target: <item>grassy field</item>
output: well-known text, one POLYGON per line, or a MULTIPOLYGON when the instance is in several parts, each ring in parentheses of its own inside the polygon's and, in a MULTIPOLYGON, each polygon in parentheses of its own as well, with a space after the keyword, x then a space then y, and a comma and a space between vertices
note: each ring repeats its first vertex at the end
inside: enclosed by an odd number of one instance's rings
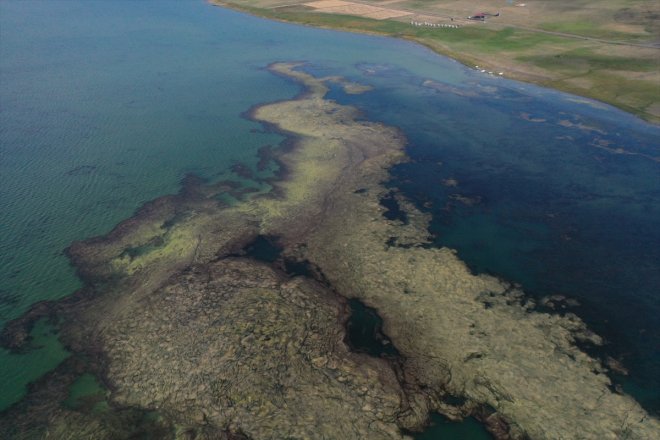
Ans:
POLYGON ((478 65, 490 71, 504 72, 504 76, 555 88, 606 102, 655 123, 660 123, 660 3, 651 1, 623 0, 555 0, 551 2, 534 0, 521 4, 510 0, 471 1, 463 0, 404 0, 360 1, 358 5, 368 5, 408 12, 408 16, 391 19, 379 20, 357 15, 343 15, 321 12, 296 1, 276 0, 214 0, 212 2, 269 18, 327 28, 386 35, 417 41, 442 54, 450 56, 470 66, 478 65), (465 18, 478 12, 500 13, 499 17, 488 17, 485 22, 474 22, 465 18), (433 23, 458 24, 460 28, 413 26, 409 23, 416 20, 433 23))

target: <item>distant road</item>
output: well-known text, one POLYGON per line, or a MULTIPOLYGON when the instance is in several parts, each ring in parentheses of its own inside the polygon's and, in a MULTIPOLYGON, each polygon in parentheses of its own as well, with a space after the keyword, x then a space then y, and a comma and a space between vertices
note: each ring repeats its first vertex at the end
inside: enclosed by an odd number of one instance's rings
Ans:
POLYGON ((551 31, 528 27, 501 23, 497 23, 497 25, 520 29, 528 31, 541 33, 558 36, 604 43, 606 44, 621 45, 656 49, 660 49, 660 42, 650 43, 639 43, 620 41, 608 40, 590 37, 574 34, 551 31))

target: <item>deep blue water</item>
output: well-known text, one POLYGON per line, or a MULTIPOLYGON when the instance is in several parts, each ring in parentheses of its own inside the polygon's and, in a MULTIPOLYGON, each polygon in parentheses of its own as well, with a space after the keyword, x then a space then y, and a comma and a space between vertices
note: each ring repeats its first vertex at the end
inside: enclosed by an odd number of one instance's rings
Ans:
POLYGON ((475 272, 486 272, 520 284, 532 296, 562 295, 579 301, 580 306, 558 306, 556 311, 576 313, 609 342, 601 349, 585 348, 600 356, 621 358, 631 376, 614 379, 652 411, 660 410, 660 230, 660 128, 597 102, 576 103, 577 97, 472 72, 449 92, 446 87, 424 87, 425 78, 394 65, 362 66, 377 87, 372 93, 358 96, 345 95, 335 88, 332 96, 339 101, 359 106, 368 117, 401 127, 408 137, 411 162, 394 167, 389 185, 400 189, 423 210, 434 214, 431 228, 437 245, 453 247, 475 272))
MULTIPOLYGON (((564 294, 582 302, 574 311, 613 343, 606 349, 622 355, 631 375, 624 386, 650 408, 658 408, 660 365, 660 212, 660 162, 660 129, 612 108, 545 89, 482 75, 421 47, 398 40, 333 32, 272 22, 210 6, 203 1, 137 2, 68 1, 0 3, 0 324, 21 314, 36 300, 62 298, 80 286, 62 251, 71 241, 104 233, 146 201, 177 190, 181 178, 190 171, 210 179, 237 178, 228 168, 239 161, 254 169, 259 147, 278 144, 283 138, 259 131, 260 126, 240 116, 253 105, 293 97, 298 87, 263 70, 271 61, 306 60, 314 72, 343 75, 374 86, 375 91, 352 97, 333 90, 334 99, 359 106, 368 118, 401 127, 408 137, 411 162, 394 168, 392 184, 433 214, 432 228, 439 245, 453 246, 475 271, 488 272, 519 283, 533 295, 564 294), (631 154, 614 154, 600 147, 624 149, 631 154)), ((38 347, 23 356, 0 352, 0 409, 21 398, 26 384, 58 364, 67 355, 45 323, 34 330, 38 347)))

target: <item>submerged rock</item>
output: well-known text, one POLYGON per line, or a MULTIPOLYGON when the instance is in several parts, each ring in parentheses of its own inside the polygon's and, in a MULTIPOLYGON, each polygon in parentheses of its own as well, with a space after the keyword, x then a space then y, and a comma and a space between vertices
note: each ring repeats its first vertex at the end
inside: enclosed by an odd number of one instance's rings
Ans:
POLYGON ((199 267, 193 267, 175 276, 147 297, 127 306, 123 313, 100 316, 101 324, 112 323, 103 334, 102 344, 108 360, 107 378, 113 390, 114 401, 122 406, 155 408, 180 424, 192 427, 203 425, 229 427, 232 432, 242 432, 250 438, 400 438, 396 423, 403 393, 392 370, 386 362, 350 352, 343 343, 345 303, 342 299, 317 283, 300 277, 290 279, 261 263, 240 258, 223 260, 199 267))
MULTIPOLYGON (((108 386, 109 413, 156 411, 161 418, 152 432, 166 430, 171 438, 239 438, 262 439, 297 438, 375 439, 402 438, 405 432, 423 429, 430 411, 439 411, 453 419, 473 413, 499 438, 660 438, 660 424, 630 397, 612 392, 603 366, 576 347, 575 340, 601 341, 574 315, 559 316, 535 311, 521 291, 496 278, 472 274, 450 249, 432 248, 428 235, 428 217, 396 193, 392 196, 405 220, 383 216, 387 208, 379 202, 390 193, 383 185, 389 167, 405 160, 403 135, 394 128, 360 120, 358 110, 324 99, 331 78, 317 79, 300 70, 300 64, 277 63, 270 70, 305 85, 305 91, 296 99, 254 108, 250 116, 292 136, 289 144, 277 154, 283 170, 270 195, 242 196, 240 203, 226 207, 216 197, 232 185, 190 182, 179 195, 159 198, 106 236, 74 244, 68 251, 88 287, 70 299, 37 308, 10 326, 2 338, 20 350, 21 335, 33 320, 47 313, 62 318, 62 339, 75 353, 84 357, 108 386), (351 352, 345 344, 346 298, 356 298, 383 317, 382 330, 398 355, 387 359, 351 352), (264 262, 243 251, 260 237, 277 237, 278 252, 264 262), (303 261, 306 269, 294 278, 273 267, 290 266, 303 261)), ((52 385, 65 372, 61 371, 34 387, 26 401, 14 408, 0 429, 68 438, 60 428, 71 422, 77 433, 100 424, 98 415, 41 404, 52 385), (42 414, 31 426, 28 414, 42 414)), ((107 434, 121 418, 107 417, 97 431, 107 434)))

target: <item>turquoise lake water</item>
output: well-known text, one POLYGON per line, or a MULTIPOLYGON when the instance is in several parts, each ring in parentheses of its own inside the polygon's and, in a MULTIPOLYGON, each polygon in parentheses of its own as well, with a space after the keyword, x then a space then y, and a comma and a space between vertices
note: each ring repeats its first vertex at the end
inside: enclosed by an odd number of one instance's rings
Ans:
MULTIPOLYGON (((376 87, 365 95, 349 96, 333 89, 332 98, 363 108, 365 117, 401 127, 408 137, 412 162, 395 168, 392 183, 434 216, 432 228, 438 244, 452 246, 475 271, 486 271, 520 283, 533 295, 562 294, 581 301, 575 311, 612 342, 607 350, 622 357, 632 375, 617 379, 648 408, 656 412, 660 406, 660 225, 660 162, 660 129, 612 108, 561 93, 481 74, 414 44, 392 39, 348 34, 277 23, 214 7, 202 1, 150 2, 98 2, 72 1, 0 2, 0 324, 21 315, 33 302, 67 296, 81 286, 62 251, 74 240, 105 233, 146 201, 177 190, 182 177, 191 172, 210 179, 236 178, 228 168, 239 162, 255 168, 259 147, 278 144, 282 139, 240 116, 253 105, 293 97, 299 88, 263 69, 273 61, 305 60, 314 73, 339 74, 376 87)), ((67 356, 50 324, 43 322, 34 327, 34 349, 19 356, 0 350, 0 409, 22 398, 26 385, 54 367, 67 356)), ((468 423, 467 432, 479 431, 468 423)))

